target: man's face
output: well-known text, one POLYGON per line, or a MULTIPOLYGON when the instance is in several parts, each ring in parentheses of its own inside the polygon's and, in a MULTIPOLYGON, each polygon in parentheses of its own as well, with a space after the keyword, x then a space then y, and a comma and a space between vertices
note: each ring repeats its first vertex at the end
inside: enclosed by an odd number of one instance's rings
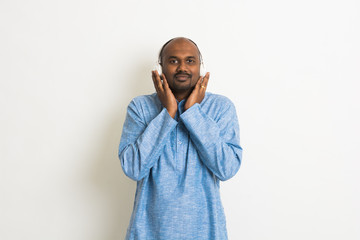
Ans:
POLYGON ((190 41, 186 39, 180 38, 172 41, 164 48, 162 62, 162 70, 168 82, 170 88, 174 93, 187 92, 192 91, 192 90, 200 76, 200 58, 198 50, 196 46, 190 41))

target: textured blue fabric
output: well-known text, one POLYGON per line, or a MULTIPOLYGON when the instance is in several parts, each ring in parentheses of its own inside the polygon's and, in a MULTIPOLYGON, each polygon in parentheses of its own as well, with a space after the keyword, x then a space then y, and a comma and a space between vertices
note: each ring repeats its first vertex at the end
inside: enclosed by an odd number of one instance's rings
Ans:
POLYGON ((126 119, 124 125, 119 148, 119 157, 124 173, 130 178, 137 181, 137 186, 133 211, 127 232, 126 239, 131 240, 186 240, 190 239, 203 240, 227 240, 226 222, 224 212, 220 198, 219 186, 219 180, 226 180, 234 176, 240 167, 242 156, 242 149, 239 142, 239 127, 235 107, 229 99, 223 96, 207 92, 201 104, 195 104, 184 113, 183 109, 186 99, 178 103, 178 111, 174 120, 168 113, 159 100, 156 94, 135 97, 128 106, 126 119))

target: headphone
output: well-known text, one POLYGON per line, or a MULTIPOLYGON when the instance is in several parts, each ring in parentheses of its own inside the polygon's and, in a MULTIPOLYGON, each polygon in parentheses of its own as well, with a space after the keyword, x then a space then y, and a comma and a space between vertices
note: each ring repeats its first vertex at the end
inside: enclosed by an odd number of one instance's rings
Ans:
MULTIPOLYGON (((204 64, 203 61, 201 61, 200 66, 200 76, 203 76, 204 77, 206 73, 206 69, 204 64)), ((155 66, 155 70, 157 70, 160 76, 162 73, 162 67, 158 61, 155 66)))

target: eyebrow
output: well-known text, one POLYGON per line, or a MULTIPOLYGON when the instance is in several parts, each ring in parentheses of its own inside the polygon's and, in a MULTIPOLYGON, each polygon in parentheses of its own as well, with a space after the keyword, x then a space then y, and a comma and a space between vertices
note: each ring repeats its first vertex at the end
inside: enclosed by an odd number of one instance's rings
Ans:
MULTIPOLYGON (((179 58, 176 56, 169 56, 168 59, 173 58, 179 58)), ((188 56, 185 58, 197 58, 194 56, 188 56)))

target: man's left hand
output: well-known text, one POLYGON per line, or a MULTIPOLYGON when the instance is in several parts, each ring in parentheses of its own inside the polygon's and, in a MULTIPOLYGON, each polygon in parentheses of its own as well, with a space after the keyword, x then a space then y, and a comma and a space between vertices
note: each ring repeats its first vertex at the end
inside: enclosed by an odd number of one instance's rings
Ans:
POLYGON ((200 76, 200 77, 195 86, 192 92, 186 101, 184 108, 185 111, 195 104, 195 103, 199 103, 200 104, 203 99, 204 98, 210 74, 208 71, 205 76, 205 77, 200 76))

